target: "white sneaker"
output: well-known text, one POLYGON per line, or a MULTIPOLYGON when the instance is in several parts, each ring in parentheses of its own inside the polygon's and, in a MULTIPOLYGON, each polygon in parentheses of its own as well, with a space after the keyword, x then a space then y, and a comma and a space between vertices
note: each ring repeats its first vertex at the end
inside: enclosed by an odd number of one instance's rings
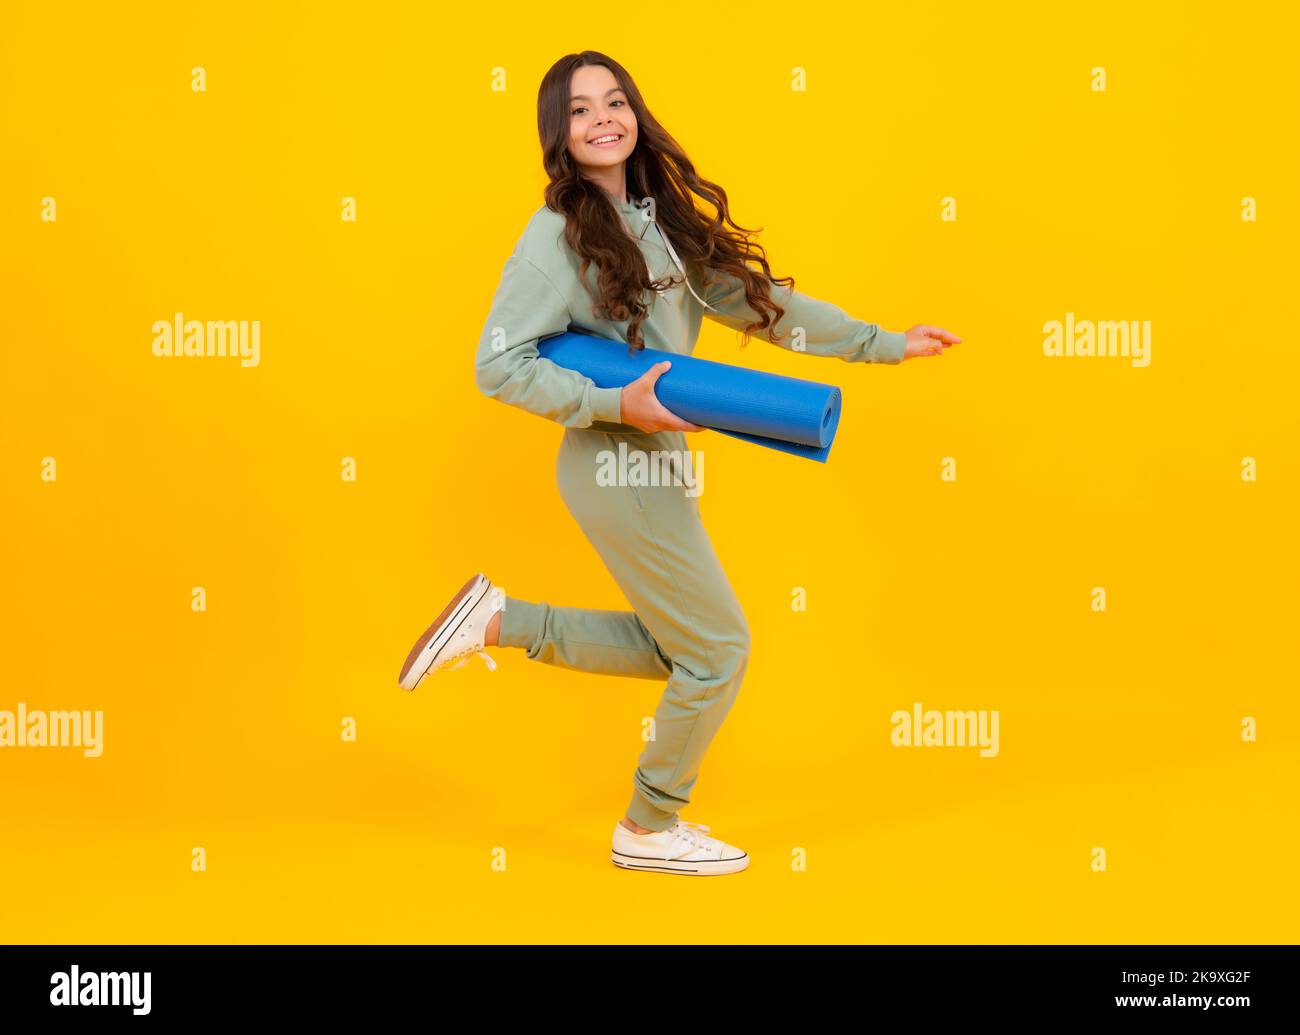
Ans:
POLYGON ((485 651, 486 628, 492 617, 504 607, 505 593, 480 573, 470 578, 417 641, 409 653, 399 675, 399 686, 405 690, 412 691, 435 669, 450 670, 462 667, 473 653, 484 659, 490 671, 497 668, 496 662, 485 651))
POLYGON ((614 830, 611 860, 617 865, 627 869, 696 875, 717 875, 742 871, 749 865, 749 857, 743 850, 707 835, 708 827, 679 820, 666 831, 638 834, 628 829, 619 821, 614 830))

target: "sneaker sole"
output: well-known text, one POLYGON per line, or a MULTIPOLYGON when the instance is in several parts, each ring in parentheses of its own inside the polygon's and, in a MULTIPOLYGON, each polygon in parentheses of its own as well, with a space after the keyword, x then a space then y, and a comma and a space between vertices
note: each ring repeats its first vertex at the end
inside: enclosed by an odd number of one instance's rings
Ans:
POLYGON ((742 871, 747 868, 749 861, 747 853, 737 858, 721 860, 686 860, 678 861, 626 855, 612 850, 611 861, 616 865, 625 869, 647 872, 656 872, 689 875, 720 875, 742 871))
POLYGON ((481 574, 475 574, 464 585, 417 641, 409 653, 399 675, 398 685, 402 690, 414 691, 428 675, 433 660, 459 628, 466 617, 488 591, 491 582, 481 574), (418 671, 419 675, 413 678, 413 674, 418 671))

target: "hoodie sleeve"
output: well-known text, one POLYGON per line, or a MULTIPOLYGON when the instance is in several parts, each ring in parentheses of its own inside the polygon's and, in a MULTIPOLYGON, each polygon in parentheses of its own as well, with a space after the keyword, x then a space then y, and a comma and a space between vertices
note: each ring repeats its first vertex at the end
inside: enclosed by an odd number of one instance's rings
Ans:
POLYGON ((586 428, 596 421, 621 423, 621 388, 599 388, 592 379, 540 356, 536 345, 540 339, 568 331, 571 316, 563 296, 540 267, 516 250, 507 260, 476 352, 475 369, 476 386, 487 396, 569 427, 586 428))
MULTIPOLYGON (((768 341, 764 334, 773 332, 787 335, 782 341, 774 343, 785 349, 820 356, 833 356, 848 362, 899 364, 904 360, 906 333, 886 331, 877 325, 854 319, 837 306, 810 297, 783 285, 771 285, 771 298, 786 310, 780 320, 766 332, 756 332, 758 339, 768 341), (789 334, 793 328, 803 328, 803 349, 795 349, 789 334)), ((743 283, 739 277, 717 270, 709 270, 709 276, 714 279, 707 285, 704 300, 718 312, 706 308, 703 313, 708 318, 736 330, 758 319, 758 315, 747 303, 743 283)))

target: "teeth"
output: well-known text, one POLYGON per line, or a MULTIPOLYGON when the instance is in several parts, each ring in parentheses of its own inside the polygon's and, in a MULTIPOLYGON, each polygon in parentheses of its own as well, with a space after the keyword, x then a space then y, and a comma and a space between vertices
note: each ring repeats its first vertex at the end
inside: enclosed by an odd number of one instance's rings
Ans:
POLYGON ((611 142, 620 139, 621 135, 608 135, 592 141, 593 144, 599 144, 607 142, 611 142))

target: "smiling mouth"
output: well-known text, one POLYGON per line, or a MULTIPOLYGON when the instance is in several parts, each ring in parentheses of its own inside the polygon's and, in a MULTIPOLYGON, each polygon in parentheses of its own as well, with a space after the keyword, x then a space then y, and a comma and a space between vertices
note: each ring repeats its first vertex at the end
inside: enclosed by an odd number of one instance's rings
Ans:
POLYGON ((624 134, 605 134, 588 142, 590 146, 605 148, 616 146, 624 139, 624 134))

